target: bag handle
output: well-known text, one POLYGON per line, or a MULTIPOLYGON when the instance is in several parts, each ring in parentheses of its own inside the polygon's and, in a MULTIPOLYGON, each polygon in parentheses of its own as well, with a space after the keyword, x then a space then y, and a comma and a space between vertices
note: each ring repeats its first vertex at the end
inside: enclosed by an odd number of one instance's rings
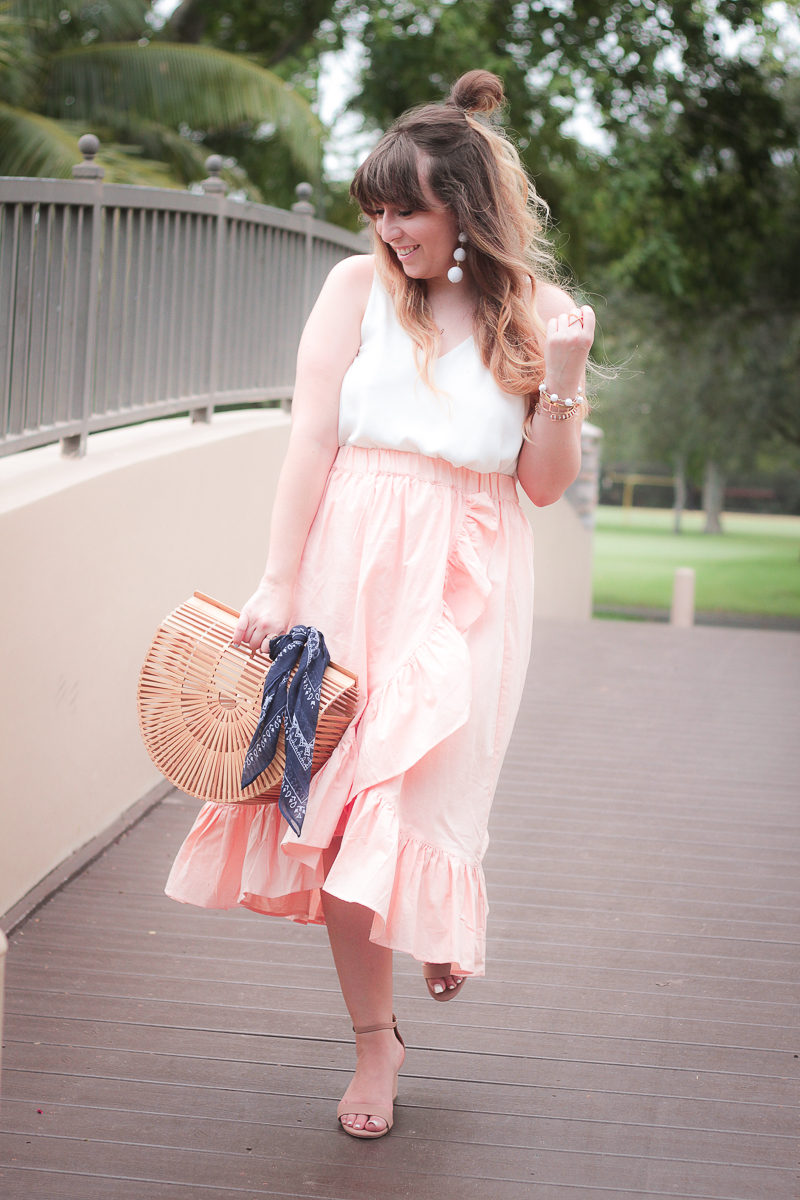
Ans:
MULTIPOLYGON (((199 591, 193 591, 193 597, 219 611, 229 615, 238 620, 241 612, 199 591)), ((331 661, 328 668, 333 672, 337 672, 348 678, 357 686, 358 682, 358 678, 354 673, 343 667, 331 661)), ((263 656, 269 661, 269 655, 263 656)))
POLYGON ((230 615, 238 619, 240 612, 199 591, 194 591, 193 596, 217 609, 230 615))

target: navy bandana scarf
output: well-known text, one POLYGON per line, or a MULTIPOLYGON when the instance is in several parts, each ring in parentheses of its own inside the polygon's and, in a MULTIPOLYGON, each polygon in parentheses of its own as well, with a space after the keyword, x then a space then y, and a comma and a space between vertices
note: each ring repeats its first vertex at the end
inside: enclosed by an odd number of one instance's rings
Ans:
POLYGON ((275 756, 280 728, 284 727, 286 762, 279 800, 280 811, 295 833, 300 834, 307 806, 322 680, 330 659, 322 634, 316 628, 297 625, 289 633, 270 639, 270 654, 273 661, 264 683, 261 716, 245 757, 241 785, 243 789, 254 782, 270 764, 275 756), (290 680, 291 672, 296 666, 297 670, 290 680))

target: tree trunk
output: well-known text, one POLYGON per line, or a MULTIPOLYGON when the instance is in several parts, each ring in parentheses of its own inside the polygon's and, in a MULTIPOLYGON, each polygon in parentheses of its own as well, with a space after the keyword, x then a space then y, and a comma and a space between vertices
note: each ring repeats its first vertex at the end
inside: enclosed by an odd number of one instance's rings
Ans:
POLYGON ((675 476, 673 508, 673 533, 678 534, 682 533, 682 518, 686 503, 686 455, 682 453, 676 456, 674 471, 675 476))
POLYGON ((723 532, 721 521, 721 514, 723 505, 725 480, 722 470, 715 461, 710 460, 706 463, 703 488, 703 505, 706 517, 704 531, 708 534, 719 534, 723 532))

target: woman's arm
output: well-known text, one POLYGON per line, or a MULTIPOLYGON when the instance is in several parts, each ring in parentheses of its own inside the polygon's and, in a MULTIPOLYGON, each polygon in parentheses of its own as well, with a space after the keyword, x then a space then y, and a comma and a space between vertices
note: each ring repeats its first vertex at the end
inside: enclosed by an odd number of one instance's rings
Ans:
MULTIPOLYGON (((536 291, 537 312, 546 325, 545 360, 545 380, 548 391, 562 397, 574 398, 579 387, 585 387, 585 366, 594 337, 595 319, 593 310, 588 306, 578 309, 567 293, 551 284, 539 282, 536 291), (570 324, 568 315, 579 311, 583 317, 582 324, 575 320, 570 324)), ((567 420, 554 420, 538 410, 530 423, 530 441, 525 440, 518 461, 518 478, 523 489, 535 505, 544 506, 555 502, 578 475, 581 462, 581 413, 567 420)))
POLYGON ((330 272, 304 329, 299 345, 289 444, 278 481, 271 520, 268 557, 260 584, 243 608, 233 636, 234 644, 247 643, 254 649, 266 649, 269 638, 285 630, 290 617, 295 580, 308 533, 315 516, 338 446, 339 395, 343 376, 359 350, 360 328, 372 281, 373 258, 359 255, 339 262, 330 272))

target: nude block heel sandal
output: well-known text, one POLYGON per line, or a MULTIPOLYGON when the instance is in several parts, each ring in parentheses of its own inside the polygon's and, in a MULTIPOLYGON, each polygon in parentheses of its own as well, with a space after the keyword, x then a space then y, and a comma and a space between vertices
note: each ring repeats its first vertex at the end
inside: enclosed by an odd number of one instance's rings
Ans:
POLYGON ((444 978, 452 973, 452 964, 448 964, 448 970, 440 970, 441 964, 422 963, 422 971, 429 993, 433 999, 439 1002, 446 1002, 456 997, 466 981, 466 976, 462 977, 454 988, 446 988, 442 993, 436 993, 433 989, 431 980, 444 978))
MULTIPOLYGON (((337 1118, 341 1124, 342 1115, 357 1113, 367 1113, 370 1119, 378 1118, 386 1122, 386 1128, 376 1131, 364 1129, 355 1129, 342 1123, 342 1129, 352 1137, 367 1139, 375 1139, 387 1135, 393 1124, 393 1108, 387 1109, 378 1101, 346 1095, 337 1107, 337 1118)), ((392 1024, 381 1024, 367 1027, 353 1028, 356 1035, 363 1035, 390 1029, 394 1031, 395 1036, 405 1051, 405 1043, 397 1027, 397 1019, 393 1015, 392 1024)), ((399 1067, 394 1077, 392 1096, 392 1102, 397 1099, 399 1067)))

